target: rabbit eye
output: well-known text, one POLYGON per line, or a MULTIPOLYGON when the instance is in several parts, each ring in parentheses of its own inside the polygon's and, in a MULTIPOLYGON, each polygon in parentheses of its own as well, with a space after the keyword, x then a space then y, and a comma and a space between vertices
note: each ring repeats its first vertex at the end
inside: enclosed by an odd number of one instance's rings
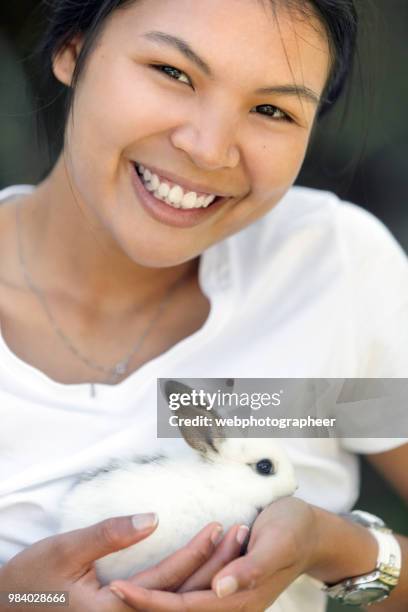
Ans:
POLYGON ((258 461, 256 465, 256 469, 259 474, 266 475, 274 474, 275 472, 274 466, 272 462, 268 459, 263 459, 259 461, 258 461))

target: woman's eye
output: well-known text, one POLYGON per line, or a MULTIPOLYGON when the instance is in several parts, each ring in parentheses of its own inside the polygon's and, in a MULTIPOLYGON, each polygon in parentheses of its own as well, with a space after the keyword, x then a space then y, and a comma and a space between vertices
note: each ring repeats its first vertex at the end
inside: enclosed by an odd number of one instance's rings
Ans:
POLYGON ((261 114, 271 118, 283 121, 293 122, 293 120, 284 112, 277 107, 269 104, 259 105, 254 107, 255 111, 261 114))
POLYGON ((191 86, 192 84, 189 78, 186 73, 172 66, 168 65, 157 65, 153 64, 152 67, 157 70, 164 73, 168 76, 173 79, 187 84, 191 86))

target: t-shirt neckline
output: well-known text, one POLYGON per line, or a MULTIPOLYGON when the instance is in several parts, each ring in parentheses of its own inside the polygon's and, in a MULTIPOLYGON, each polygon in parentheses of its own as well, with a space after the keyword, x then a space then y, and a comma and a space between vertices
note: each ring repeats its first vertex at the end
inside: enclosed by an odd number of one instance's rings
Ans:
MULTIPOLYGON (((119 400, 121 396, 128 396, 129 389, 140 388, 151 383, 153 378, 166 376, 166 368, 173 369, 212 338, 233 309, 233 282, 231 244, 231 239, 227 238, 210 246, 200 256, 198 275, 200 287, 210 302, 210 310, 207 318, 201 328, 181 340, 161 354, 145 363, 122 381, 113 385, 105 383, 62 383, 53 379, 41 370, 18 357, 8 346, 0 330, 0 367, 7 369, 10 377, 18 380, 20 387, 23 381, 24 387, 32 398, 33 391, 42 395, 51 395, 65 403, 71 398, 97 404, 104 400, 119 400)), ((31 193, 35 187, 31 185, 16 185, 0 190, 0 202, 15 196, 31 193)))

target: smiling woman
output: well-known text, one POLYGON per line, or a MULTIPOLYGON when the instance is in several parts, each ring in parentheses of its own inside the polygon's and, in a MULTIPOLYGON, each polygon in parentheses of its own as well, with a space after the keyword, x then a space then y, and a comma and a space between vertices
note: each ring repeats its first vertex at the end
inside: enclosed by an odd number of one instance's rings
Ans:
POLYGON ((177 265, 196 256, 213 243, 235 232, 265 214, 291 186, 301 167, 317 109, 317 103, 325 86, 330 67, 329 46, 316 18, 302 19, 292 12, 275 19, 272 11, 246 3, 231 14, 230 3, 223 3, 215 10, 211 3, 197 4, 192 21, 178 19, 178 13, 188 11, 187 2, 175 11, 172 2, 164 2, 160 9, 153 3, 128 4, 109 16, 109 26, 100 30, 91 52, 78 32, 70 43, 54 51, 53 72, 64 85, 75 84, 76 95, 69 105, 71 113, 65 136, 68 146, 55 171, 68 172, 74 190, 78 190, 87 210, 110 228, 109 232, 131 258, 143 265, 177 265), (235 31, 242 30, 244 18, 247 36, 239 41, 239 48, 246 60, 237 71, 235 31), (230 20, 232 29, 208 43, 208 32, 216 32, 218 20, 230 20), (142 187, 134 163, 144 166, 155 178, 142 187), (141 207, 134 207, 128 189, 136 190, 141 207), (134 241, 136 227, 145 236, 148 241, 134 241), (185 197, 194 210, 177 209, 185 197), (223 195, 209 206, 209 195, 223 195), (78 66, 88 72, 88 78, 82 78, 78 66), (271 155, 274 161, 274 174, 270 172, 271 155), (256 51, 252 44, 255 37, 259 39, 256 51), (155 195, 161 185, 161 201, 155 195))
MULTIPOLYGON (((357 453, 366 453, 380 470, 385 466, 391 483, 406 497, 406 475, 399 467, 408 456, 407 438, 294 438, 283 441, 299 482, 296 499, 283 499, 265 508, 251 525, 234 525, 220 541, 220 525, 206 525, 196 538, 155 567, 101 589, 94 570, 94 561, 146 538, 158 526, 155 516, 117 517, 67 534, 57 535, 62 500, 84 474, 135 454, 160 455, 164 449, 186 453, 181 440, 157 439, 155 412, 157 378, 280 378, 407 377, 407 259, 384 225, 360 208, 324 191, 294 187, 316 124, 340 96, 353 63, 358 21, 353 0, 274 0, 55 0, 47 2, 48 26, 41 44, 43 72, 64 102, 64 113, 53 119, 48 98, 43 99, 50 143, 61 135, 57 158, 46 178, 38 186, 14 185, 0 192, 0 387, 1 442, 8 450, 0 459, 0 591, 69 590, 72 611, 123 612, 130 609, 203 612, 240 610, 286 612, 322 612, 327 601, 322 582, 337 586, 328 593, 337 600, 367 603, 390 597, 379 609, 404 610, 408 587, 406 538, 382 534, 337 515, 353 506, 358 494, 357 453), (370 579, 379 562, 391 566, 392 580, 380 572, 370 579)), ((407 436, 400 423, 395 425, 395 436, 407 436)))

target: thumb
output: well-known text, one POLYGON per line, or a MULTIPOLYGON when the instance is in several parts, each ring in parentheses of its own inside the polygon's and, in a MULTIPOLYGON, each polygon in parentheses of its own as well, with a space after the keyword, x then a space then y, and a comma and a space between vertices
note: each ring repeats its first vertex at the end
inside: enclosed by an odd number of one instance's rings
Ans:
POLYGON ((68 570, 72 573, 82 573, 91 566, 94 561, 108 554, 121 550, 146 538, 155 530, 158 524, 158 516, 154 513, 145 513, 132 516, 113 517, 88 527, 61 534, 58 538, 58 543, 56 547, 57 556, 55 560, 58 565, 62 564, 65 572, 68 570))
POLYGON ((212 584, 212 589, 220 599, 221 598, 247 588, 251 589, 258 585, 259 580, 265 577, 265 572, 262 562, 253 555, 247 554, 232 561, 213 577, 212 584))

